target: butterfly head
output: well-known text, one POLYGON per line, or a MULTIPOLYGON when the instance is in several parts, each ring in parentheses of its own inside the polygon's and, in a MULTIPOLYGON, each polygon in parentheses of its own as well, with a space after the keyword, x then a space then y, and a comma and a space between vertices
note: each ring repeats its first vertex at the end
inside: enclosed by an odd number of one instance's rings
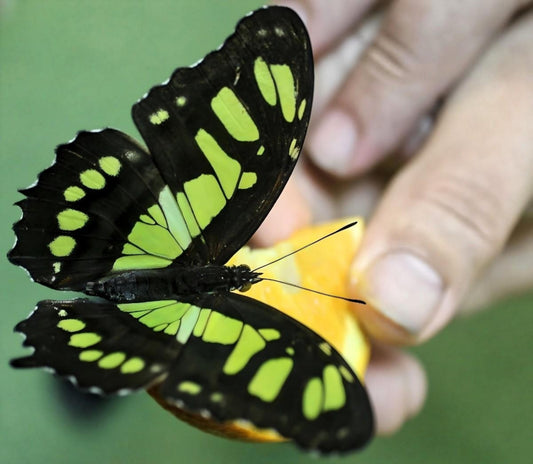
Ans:
POLYGON ((248 265, 239 265, 230 267, 232 274, 232 279, 231 283, 232 289, 235 289, 241 292, 246 292, 251 288, 253 284, 260 282, 263 279, 259 276, 263 273, 252 271, 248 265))

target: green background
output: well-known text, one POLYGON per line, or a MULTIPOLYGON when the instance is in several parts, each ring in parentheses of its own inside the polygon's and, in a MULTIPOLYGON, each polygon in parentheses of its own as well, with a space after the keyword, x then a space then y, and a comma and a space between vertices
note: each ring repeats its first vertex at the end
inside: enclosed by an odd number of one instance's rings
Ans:
MULTIPOLYGON (((9 225, 19 218, 19 210, 11 204, 22 197, 15 190, 33 183, 37 173, 52 163, 54 146, 71 139, 78 130, 112 126, 136 135, 129 113, 131 105, 152 85, 164 81, 175 67, 191 64, 218 45, 232 31, 237 19, 260 4, 254 1, 138 1, 0 0, 0 108, 1 210, 0 249, 4 255, 15 240, 9 225)), ((134 463, 209 462, 300 463, 312 459, 290 445, 258 445, 237 443, 210 436, 177 421, 142 392, 131 397, 108 400, 83 400, 43 371, 16 372, 8 367, 8 358, 22 354, 21 339, 11 328, 28 314, 39 299, 65 296, 31 283, 23 270, 11 266, 3 256, 1 260, 0 299, 3 316, 0 320, 0 461, 23 463, 134 463)), ((490 311, 453 323, 445 332, 415 351, 427 366, 430 387, 427 405, 422 413, 391 438, 377 438, 363 453, 328 460, 332 462, 384 463, 473 463, 531 463, 531 420, 533 416, 532 318, 532 296, 509 300, 490 311)))

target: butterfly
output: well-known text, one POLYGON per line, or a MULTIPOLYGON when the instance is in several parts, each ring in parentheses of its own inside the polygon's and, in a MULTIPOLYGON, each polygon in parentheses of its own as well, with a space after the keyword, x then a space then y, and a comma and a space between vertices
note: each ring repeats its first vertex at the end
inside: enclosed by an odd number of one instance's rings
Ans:
POLYGON ((14 328, 26 336, 24 344, 35 349, 32 354, 11 361, 15 368, 46 367, 72 380, 80 388, 104 394, 125 393, 148 388, 163 404, 181 411, 186 420, 208 424, 236 424, 296 442, 302 448, 325 453, 350 451, 366 444, 373 434, 372 412, 366 390, 345 360, 330 344, 304 325, 272 307, 241 293, 261 281, 261 274, 244 265, 224 265, 250 238, 277 200, 298 159, 308 125, 313 93, 313 58, 307 30, 295 12, 285 7, 264 7, 243 18, 223 45, 193 66, 176 69, 168 81, 151 89, 132 109, 132 117, 148 148, 116 129, 79 132, 73 140, 57 147, 54 165, 41 172, 35 185, 21 191, 26 197, 17 203, 23 216, 14 226, 17 241, 7 258, 27 270, 34 281, 54 289, 81 291, 93 298, 40 301, 32 314, 14 328))

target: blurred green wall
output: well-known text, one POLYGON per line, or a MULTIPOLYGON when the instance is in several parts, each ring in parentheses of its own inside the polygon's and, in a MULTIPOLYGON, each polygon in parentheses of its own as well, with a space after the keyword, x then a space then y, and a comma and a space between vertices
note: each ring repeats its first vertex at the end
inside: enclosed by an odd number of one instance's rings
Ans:
MULTIPOLYGON (((78 130, 112 126, 136 135, 129 108, 150 87, 165 80, 176 66, 189 65, 217 46, 231 32, 237 19, 260 3, 248 0, 231 1, 69 0, 0 0, 0 153, 1 166, 0 295, 2 316, 0 320, 0 463, 134 463, 209 462, 300 463, 311 459, 289 445, 254 445, 231 442, 200 432, 175 420, 144 393, 110 400, 83 400, 43 371, 15 372, 7 366, 9 358, 22 354, 21 337, 11 331, 16 322, 26 317, 39 299, 66 296, 31 283, 23 270, 10 265, 4 256, 15 240, 10 226, 20 215, 12 203, 21 198, 15 189, 32 184, 37 173, 52 163, 54 146, 71 139, 78 130)), ((433 341, 416 350, 429 371, 430 390, 427 405, 423 413, 392 438, 379 438, 363 453, 328 461, 333 462, 384 463, 530 463, 532 451, 530 421, 533 416, 532 317, 532 296, 509 300, 493 310, 456 322, 433 341)))

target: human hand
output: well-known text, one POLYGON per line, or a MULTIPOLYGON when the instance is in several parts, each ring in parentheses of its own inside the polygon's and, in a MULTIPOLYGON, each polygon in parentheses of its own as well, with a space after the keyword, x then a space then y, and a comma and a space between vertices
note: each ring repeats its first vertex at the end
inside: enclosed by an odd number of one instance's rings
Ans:
POLYGON ((366 14, 376 1, 328 2, 318 0, 278 2, 298 10, 309 28, 317 65, 317 82, 313 116, 302 161, 291 182, 254 240, 259 244, 270 244, 311 221, 374 211, 361 248, 354 261, 352 286, 380 311, 359 310, 359 318, 378 346, 365 379, 376 411, 378 433, 392 432, 421 407, 425 394, 425 375, 415 359, 383 344, 408 345, 433 337, 458 311, 485 305, 501 297, 533 286, 533 221, 518 223, 533 195, 533 11, 526 11, 512 22, 512 16, 533 2, 529 1, 464 0, 460 2, 397 0, 386 3, 381 24, 372 19, 365 23, 366 14), (391 164, 404 164, 388 183, 391 164), (359 25, 358 35, 349 35, 354 25, 359 25), (442 106, 435 118, 435 106, 442 106))

